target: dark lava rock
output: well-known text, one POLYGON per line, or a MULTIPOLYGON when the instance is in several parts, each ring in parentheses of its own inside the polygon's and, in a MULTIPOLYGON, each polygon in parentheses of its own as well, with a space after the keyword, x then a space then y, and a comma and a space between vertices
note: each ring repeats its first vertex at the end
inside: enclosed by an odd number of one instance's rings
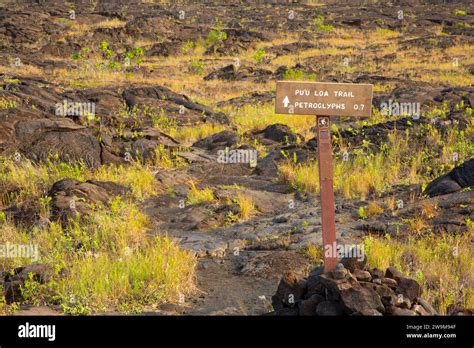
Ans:
POLYGON ((222 113, 213 111, 208 107, 198 103, 193 102, 191 99, 184 95, 176 93, 165 87, 161 86, 146 86, 142 87, 133 87, 127 89, 122 93, 122 97, 125 101, 127 107, 131 110, 135 107, 150 107, 157 110, 158 114, 162 109, 166 116, 171 118, 180 124, 193 124, 210 120, 220 123, 227 124, 229 123, 227 116, 222 113), (181 109, 185 112, 180 112, 181 109))
POLYGON ((462 306, 452 304, 448 306, 447 310, 447 314, 449 315, 460 316, 464 315, 473 316, 474 314, 474 309, 470 309, 462 307, 462 306))
POLYGON ((338 316, 342 314, 343 312, 341 306, 335 303, 328 301, 323 301, 317 305, 316 312, 317 315, 322 316, 338 316))
POLYGON ((94 180, 90 180, 83 182, 74 179, 66 178, 54 183, 48 194, 52 199, 51 203, 53 219, 59 219, 65 222, 69 218, 74 217, 78 214, 88 214, 91 210, 89 203, 99 203, 106 204, 114 197, 119 195, 124 196, 128 190, 120 185, 112 182, 102 182, 94 180))
POLYGON ((192 146, 209 150, 219 149, 223 150, 227 147, 231 147, 239 143, 240 138, 235 132, 226 130, 202 139, 193 144, 192 146))
POLYGON ((425 190, 425 194, 431 197, 450 193, 458 191, 463 188, 470 187, 474 186, 474 157, 473 159, 468 160, 459 166, 455 168, 447 174, 437 178, 428 185, 425 190))
POLYGON ((305 289, 303 278, 299 275, 293 272, 287 272, 281 280, 276 293, 272 298, 272 303, 275 308, 294 307, 297 301, 301 299, 304 293, 305 289))
POLYGON ((399 280, 398 285, 396 288, 396 292, 397 294, 401 294, 405 297, 406 297, 411 300, 409 301, 414 301, 415 299, 421 295, 421 288, 420 286, 415 280, 407 278, 403 278, 399 280))
POLYGON ((417 297, 415 302, 422 306, 429 316, 430 315, 438 315, 438 313, 427 301, 420 297, 417 297))
POLYGON ((384 277, 384 272, 382 270, 375 268, 374 268, 368 272, 372 273, 371 274, 373 279, 382 278, 384 277))
POLYGON ((385 273, 385 277, 393 279, 398 280, 405 277, 403 275, 400 271, 397 270, 393 267, 388 267, 385 273))
POLYGON ((358 313, 359 315, 368 316, 382 316, 383 314, 378 311, 374 309, 363 309, 358 313))
POLYGON ((394 316, 416 316, 416 314, 414 311, 397 307, 392 306, 387 308, 387 314, 394 316))
POLYGON ((208 81, 209 80, 217 79, 226 80, 236 80, 240 78, 237 74, 237 70, 233 64, 228 64, 230 65, 224 66, 224 67, 212 72, 204 77, 204 80, 208 81))
POLYGON ((85 127, 75 124, 71 119, 65 118, 56 118, 55 120, 45 119, 41 119, 20 121, 15 124, 16 139, 20 145, 20 151, 28 157, 38 161, 46 161, 51 154, 57 154, 59 159, 64 162, 70 163, 83 160, 89 167, 96 167, 101 164, 101 147, 99 142, 96 137, 91 134, 90 130, 85 127))
POLYGON ((237 69, 234 64, 230 64, 213 72, 212 72, 203 78, 207 81, 216 79, 230 81, 236 81, 253 80, 257 82, 262 81, 269 79, 272 75, 271 71, 265 69, 261 69, 250 67, 241 67, 237 69))
POLYGON ((353 287, 346 290, 342 290, 340 293, 340 298, 342 303, 344 307, 344 311, 348 314, 352 314, 366 310, 376 310, 380 312, 384 312, 385 310, 380 298, 375 291, 369 288, 359 287, 353 287))
POLYGON ((229 99, 229 100, 218 102, 217 105, 218 107, 222 107, 226 105, 231 105, 235 107, 242 107, 248 105, 263 104, 271 102, 275 97, 275 92, 252 92, 242 96, 229 99))
POLYGON ((313 294, 311 297, 305 300, 300 301, 298 304, 299 311, 299 315, 304 316, 311 316, 316 314, 316 310, 318 306, 321 302, 325 301, 325 298, 322 296, 317 294, 313 294))
MULTIPOLYGON (((400 277, 397 270, 390 268, 384 272, 378 269, 373 269, 371 274, 365 270, 356 269, 353 274, 342 266, 342 264, 338 264, 337 268, 331 272, 324 272, 323 266, 313 270, 305 281, 290 272, 280 282, 277 292, 272 298, 272 302, 276 315, 365 315, 369 316, 390 315, 437 315, 436 310, 424 300, 418 296, 421 292, 420 285, 411 279, 400 277), (293 311, 293 302, 297 303, 298 313, 293 311), (361 278, 369 280, 359 282, 356 278, 357 273, 361 278), (384 277, 384 273, 391 276, 397 276, 397 280, 388 277, 384 277), (398 283, 396 291, 392 288, 398 283), (289 297, 295 301, 288 302, 289 297)), ((452 310, 457 313, 469 313, 463 308, 452 310)))
POLYGON ((356 257, 346 257, 341 260, 341 262, 344 266, 346 268, 351 272, 353 272, 356 270, 365 270, 367 263, 367 259, 365 255, 363 255, 362 261, 360 258, 356 257))
POLYGON ((263 130, 255 134, 263 136, 262 137, 265 139, 271 140, 280 143, 294 143, 298 136, 291 132, 290 128, 286 125, 280 124, 274 124, 267 127, 263 130))
POLYGON ((372 278, 370 273, 368 271, 364 271, 359 269, 355 269, 355 270, 353 273, 357 280, 360 281, 370 282, 372 278))

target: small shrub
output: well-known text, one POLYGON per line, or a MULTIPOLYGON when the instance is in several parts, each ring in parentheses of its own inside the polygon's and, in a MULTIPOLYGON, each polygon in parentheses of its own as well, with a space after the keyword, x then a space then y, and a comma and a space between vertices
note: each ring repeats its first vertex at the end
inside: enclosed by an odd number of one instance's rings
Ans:
POLYGON ((253 58, 257 63, 261 63, 264 59, 266 55, 266 51, 263 49, 258 49, 253 56, 253 58))
POLYGON ((193 180, 189 182, 190 186, 190 190, 188 193, 187 199, 187 203, 190 205, 194 205, 206 202, 211 202, 215 200, 215 198, 213 192, 211 188, 207 187, 203 189, 198 189, 195 184, 193 180))

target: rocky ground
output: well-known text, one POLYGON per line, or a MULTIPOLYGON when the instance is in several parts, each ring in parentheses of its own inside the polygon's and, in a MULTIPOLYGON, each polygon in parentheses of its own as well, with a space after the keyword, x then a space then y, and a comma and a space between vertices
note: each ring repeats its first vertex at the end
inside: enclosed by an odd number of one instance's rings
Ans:
MULTIPOLYGON (((312 117, 297 121, 274 117, 272 110, 276 79, 308 79, 337 82, 374 83, 374 112, 387 100, 420 102, 422 115, 372 119, 367 122, 336 118, 339 140, 334 142, 336 160, 348 149, 355 158, 360 149, 381 153, 394 132, 411 135, 410 143, 426 142, 423 148, 413 148, 412 153, 426 151, 434 164, 440 157, 444 164, 435 168, 424 162, 416 170, 424 179, 416 182, 404 182, 405 171, 397 182, 379 192, 368 192, 367 197, 348 197, 336 192, 336 225, 338 244, 361 244, 366 236, 388 236, 401 240, 414 232, 413 222, 430 207, 436 207, 436 216, 427 217, 420 228, 436 234, 472 235, 474 170, 472 135, 474 98, 472 61, 474 10, 469 1, 449 2, 398 1, 394 6, 324 1, 320 5, 300 3, 254 5, 248 2, 173 4, 150 1, 77 1, 72 4, 59 1, 1 1, 0 5, 0 155, 17 163, 82 163, 92 171, 111 165, 128 167, 152 162, 153 194, 138 195, 133 186, 98 178, 82 180, 67 174, 25 198, 19 194, 23 188, 7 179, 0 183, 0 209, 8 221, 27 229, 90 214, 98 204, 108 206, 115 196, 130 197, 150 221, 149 236, 166 235, 177 241, 181 249, 190 251, 197 261, 195 273, 197 290, 180 302, 144 311, 148 314, 236 315, 285 314, 299 310, 299 314, 433 314, 438 312, 422 297, 422 290, 412 283, 399 290, 401 275, 378 274, 373 268, 341 270, 341 279, 313 272, 316 261, 307 252, 322 243, 319 194, 293 186, 281 178, 280 166, 293 158, 299 164, 310 163, 317 156, 312 117), (257 163, 224 164, 218 162, 219 152, 227 148, 237 150, 259 150, 257 163), (449 149, 428 145, 434 135, 446 140, 454 126, 467 139, 462 147, 449 149), (57 115, 64 102, 93 103, 96 112, 77 115, 57 115), (334 291, 334 299, 323 298, 322 289, 312 292, 288 271, 307 276, 334 291), (192 181, 199 190, 211 189, 214 199, 189 205, 192 181), (252 212, 247 219, 235 195, 251 198, 252 212), (383 207, 383 212, 365 216, 360 211, 370 202, 383 207), (300 292, 294 305, 287 304, 286 282, 293 292, 300 292), (47 215, 40 212, 38 197, 49 197, 47 215), (342 282, 351 283, 350 295, 340 293, 342 282), (410 294, 395 307, 396 293, 410 294), (211 32, 225 34, 225 40, 212 40, 211 32), (254 114, 248 113, 247 107, 256 107, 254 114)), ((18 269, 1 269, 7 303, 21 298, 21 287, 30 272, 41 276, 45 270, 18 269)), ((57 306, 24 305, 19 314, 60 312, 57 306)), ((473 286, 467 275, 466 286, 473 286)))

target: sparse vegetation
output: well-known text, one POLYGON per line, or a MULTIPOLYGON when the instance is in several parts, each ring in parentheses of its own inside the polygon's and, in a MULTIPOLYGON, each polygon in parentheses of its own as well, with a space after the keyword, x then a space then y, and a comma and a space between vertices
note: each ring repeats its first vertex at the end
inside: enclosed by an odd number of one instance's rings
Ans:
POLYGON ((368 236, 364 242, 365 250, 370 266, 382 269, 392 266, 421 283, 423 287, 423 297, 433 304, 441 314, 445 314, 449 304, 459 304, 471 309, 474 305, 474 295, 472 291, 474 284, 472 273, 473 250, 471 245, 472 231, 464 235, 436 234, 426 234, 422 236, 410 236, 403 240, 394 239, 388 236, 382 237, 368 236))
POLYGON ((0 110, 8 109, 13 108, 14 108, 17 106, 17 102, 13 100, 10 100, 6 98, 0 98, 0 110))
POLYGON ((325 19, 323 18, 325 17, 319 14, 320 15, 317 15, 315 19, 312 20, 312 24, 314 27, 315 32, 319 33, 322 32, 330 32, 334 30, 334 28, 333 26, 328 24, 324 24, 325 19))
POLYGON ((214 53, 215 53, 217 44, 222 43, 227 40, 227 33, 221 29, 223 24, 217 17, 214 22, 214 25, 211 30, 210 30, 206 39, 206 43, 209 47, 213 47, 214 53))
MULTIPOLYGON (((176 303, 194 292, 195 265, 201 254, 217 253, 208 237, 232 246, 235 238, 255 247, 243 266, 246 276, 266 277, 267 267, 280 277, 283 268, 300 267, 294 256, 319 266, 323 260, 323 248, 309 243, 308 234, 320 233, 314 225, 320 215, 303 217, 297 224, 284 225, 307 207, 319 189, 315 144, 315 117, 274 114, 275 80, 332 81, 374 84, 374 101, 370 118, 333 118, 334 176, 338 221, 349 240, 356 225, 387 224, 387 236, 365 236, 364 244, 370 267, 395 267, 422 284, 425 298, 445 315, 449 304, 474 307, 472 269, 472 227, 469 201, 452 207, 426 195, 428 184, 474 156, 474 121, 472 107, 472 42, 465 40, 472 28, 470 9, 441 5, 405 6, 401 17, 379 15, 368 2, 361 11, 355 6, 335 6, 321 3, 293 4, 286 21, 277 5, 261 6, 253 18, 246 18, 235 4, 216 4, 209 12, 192 3, 186 12, 167 11, 168 4, 144 0, 132 14, 126 7, 96 8, 94 1, 75 21, 53 5, 47 16, 30 16, 32 9, 19 3, 9 11, 22 11, 20 16, 0 18, 9 29, 1 39, 7 56, 0 65, 0 243, 38 243, 42 263, 54 269, 53 279, 41 285, 31 275, 21 287, 25 304, 52 306, 74 316, 104 312, 137 313, 156 309, 161 303, 176 303), (120 184, 125 192, 102 203, 92 203, 74 191, 74 201, 87 206, 89 213, 58 219, 54 197, 47 195, 54 183, 64 178, 120 184), (97 103, 97 113, 59 118, 50 114, 55 102, 65 99, 97 103), (216 163, 216 151, 227 148, 258 150, 257 168, 241 163, 226 166, 216 163), (388 98, 395 102, 421 102, 419 119, 408 113, 386 113, 375 103, 388 98), (267 135, 267 126, 279 123, 298 137, 267 135), (422 36, 419 28, 420 10, 429 8, 435 17, 423 23, 422 36), (282 215, 273 225, 274 218, 262 201, 273 205, 282 215), (438 232, 439 221, 445 222, 456 231, 438 232), (195 142, 223 131, 229 131, 198 146, 195 142), (91 165, 89 146, 100 159, 91 165), (179 249, 183 240, 196 254, 179 249), (449 26, 441 17, 449 16, 449 26), (218 227, 219 234, 208 233, 218 227)), ((26 258, 0 258, 0 272, 36 262, 26 258)), ((22 310, 19 301, 9 304, 0 290, 0 314, 12 315, 22 310)), ((257 304, 242 300, 244 311, 261 314, 257 304)), ((246 288, 241 296, 257 296, 246 288)), ((464 194, 473 188, 464 188, 455 194, 464 194)))
POLYGON ((190 191, 188 193, 187 199, 187 203, 190 205, 194 205, 202 203, 207 202, 207 203, 212 202, 215 200, 214 194, 211 188, 207 187, 206 187, 202 189, 197 188, 195 182, 194 184, 194 180, 189 182, 190 187, 190 191))
MULTIPOLYGON (((87 314, 115 310, 126 312, 141 312, 146 304, 154 306, 164 302, 177 302, 179 294, 187 294, 194 289, 193 280, 194 260, 193 256, 179 249, 172 241, 165 237, 152 238, 146 235, 149 224, 147 217, 134 205, 117 197, 110 205, 110 211, 99 207, 84 221, 70 221, 66 227, 52 221, 45 230, 34 228, 32 232, 20 230, 10 223, 0 225, 0 242, 37 244, 41 253, 41 262, 52 266, 55 272, 51 280, 44 284, 39 284, 33 278, 26 282, 22 292, 27 302, 37 305, 60 303, 65 313, 78 314, 87 314), (68 270, 66 274, 60 271, 64 269, 68 270)), ((29 259, 1 259, 1 268, 6 269, 25 264, 29 259)))
POLYGON ((266 55, 266 53, 264 49, 258 49, 253 56, 253 58, 257 63, 261 63, 264 59, 266 55))
POLYGON ((307 73, 304 71, 300 69, 295 68, 291 68, 291 69, 286 70, 283 76, 284 81, 285 80, 316 80, 316 74, 312 73, 307 73))
POLYGON ((253 203, 251 196, 246 195, 240 192, 237 193, 236 204, 239 206, 240 210, 240 219, 245 221, 249 219, 256 211, 256 209, 253 203))

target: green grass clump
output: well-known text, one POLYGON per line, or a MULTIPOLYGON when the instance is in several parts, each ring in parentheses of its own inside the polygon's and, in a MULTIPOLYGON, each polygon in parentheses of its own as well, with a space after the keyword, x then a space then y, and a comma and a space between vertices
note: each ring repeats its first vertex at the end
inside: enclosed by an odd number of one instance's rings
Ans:
POLYGON ((206 187, 202 189, 197 188, 194 182, 195 181, 190 181, 190 190, 188 193, 187 200, 187 204, 192 205, 194 205, 206 202, 212 202, 216 199, 215 198, 214 194, 211 188, 207 187, 206 187))
POLYGON ((70 269, 65 277, 60 279, 57 286, 65 311, 73 313, 78 310, 101 312, 113 310, 124 312, 139 312, 147 305, 154 307, 163 302, 178 302, 181 296, 189 293, 192 288, 193 280, 194 260, 188 253, 181 250, 168 238, 157 238, 148 243, 148 247, 135 250, 129 255, 120 256, 103 253, 94 256, 84 257, 80 256, 72 260, 70 269))
POLYGON ((11 100, 7 98, 0 98, 0 110, 3 110, 12 108, 16 108, 17 106, 17 102, 13 100, 11 100))
POLYGON ((312 73, 307 73, 303 70, 296 68, 291 68, 287 70, 286 70, 283 75, 283 80, 308 80, 312 81, 316 80, 316 74, 312 73))

